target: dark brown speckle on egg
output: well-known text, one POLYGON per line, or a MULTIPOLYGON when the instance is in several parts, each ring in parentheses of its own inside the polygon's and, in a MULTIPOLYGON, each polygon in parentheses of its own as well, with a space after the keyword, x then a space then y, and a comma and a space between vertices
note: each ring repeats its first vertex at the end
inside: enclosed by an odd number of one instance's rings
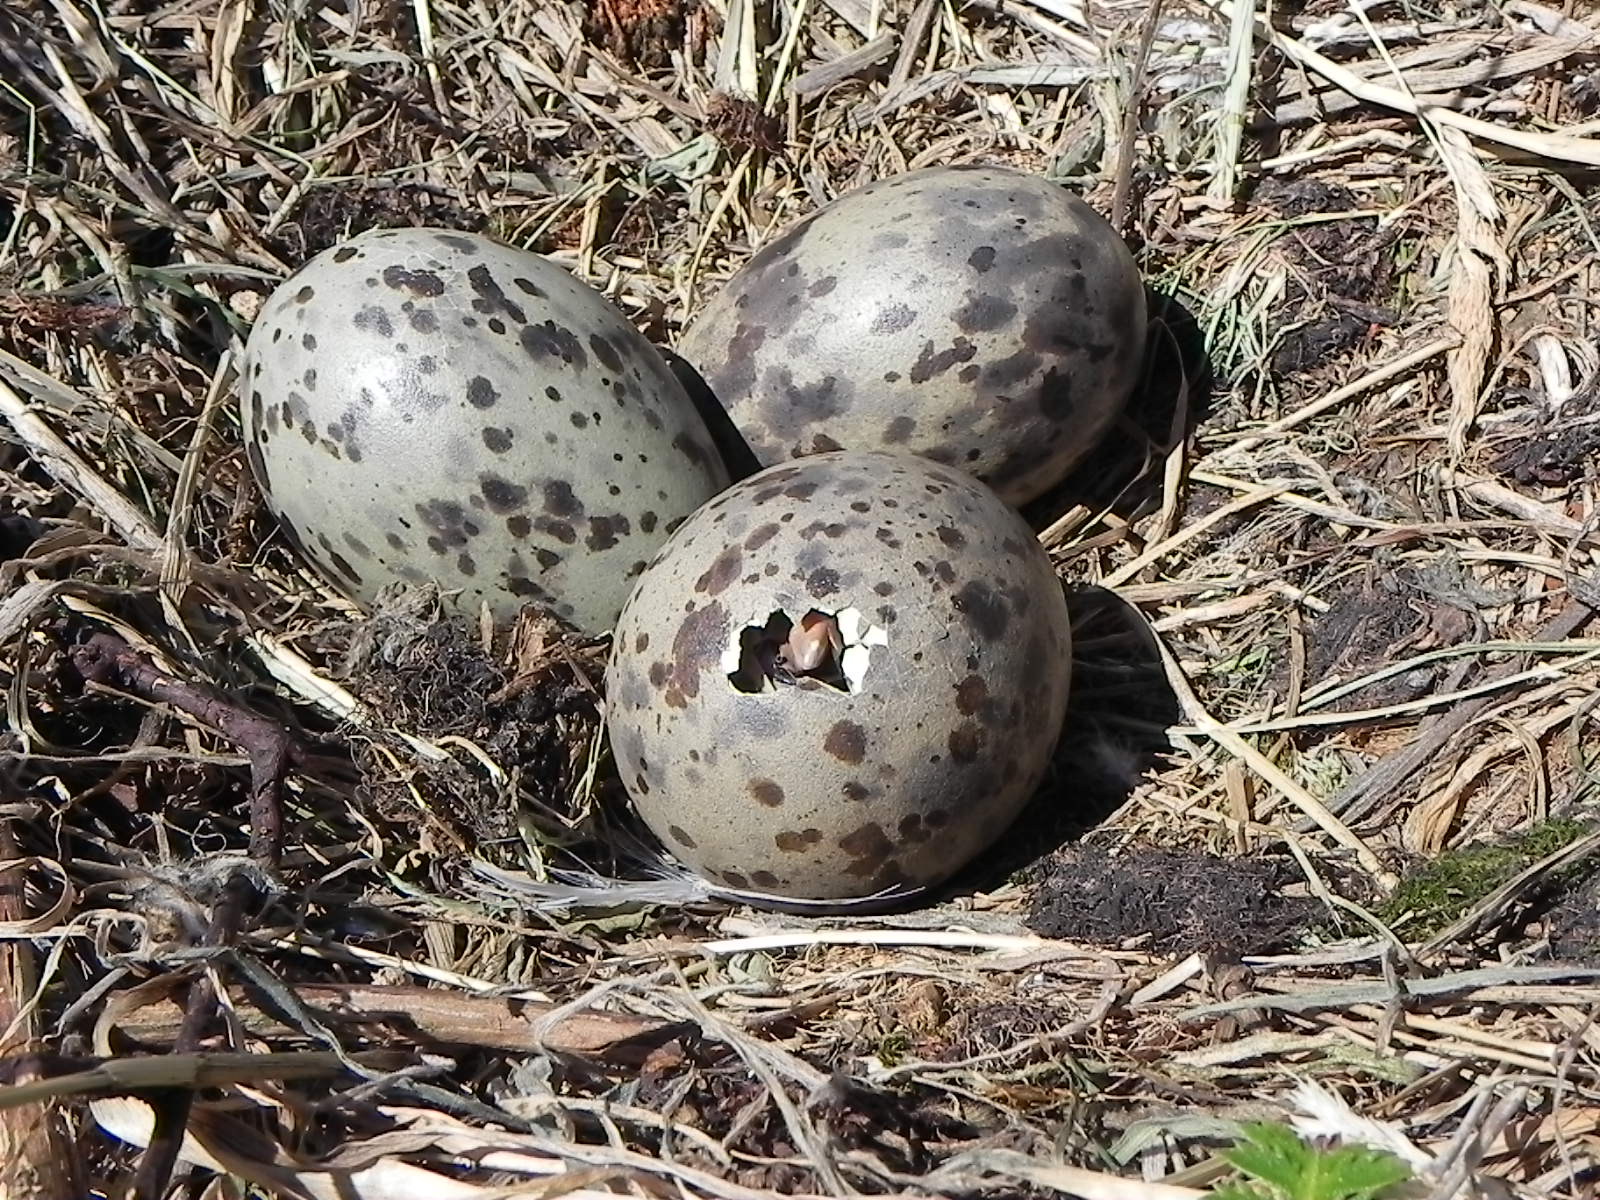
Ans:
POLYGON ((657 352, 611 302, 550 260, 471 233, 402 227, 362 234, 311 259, 262 308, 240 361, 241 413, 249 462, 280 525, 304 532, 328 581, 364 605, 388 582, 437 583, 448 602, 473 615, 485 601, 496 617, 508 618, 528 600, 596 635, 611 629, 642 563, 658 551, 668 529, 725 486, 728 472, 716 455, 683 453, 710 444, 704 422, 657 352), (616 410, 612 384, 626 378, 630 403, 649 410, 654 424, 593 415, 616 410), (588 423, 579 437, 567 415, 570 408, 588 423), (381 558, 359 552, 350 541, 383 550, 381 558), (649 495, 649 517, 629 497, 649 495), (640 464, 622 476, 615 464, 623 459, 640 464))
POLYGON ((759 778, 750 780, 749 791, 753 798, 762 806, 773 808, 780 806, 784 803, 785 796, 784 789, 770 779, 759 778))
POLYGON ((607 710, 613 745, 637 745, 654 766, 648 794, 629 789, 638 812, 680 858, 708 878, 772 876, 763 889, 779 895, 826 900, 936 884, 1000 835, 1042 777, 1065 709, 1070 667, 1070 637, 1063 591, 1044 552, 1016 512, 974 479, 911 454, 843 451, 767 469, 729 488, 691 515, 657 554, 618 621, 607 679, 639 681, 640 703, 607 710), (843 644, 844 630, 872 634, 857 687, 826 650, 814 661, 807 646, 843 644))
POLYGON ((710 385, 758 460, 765 465, 839 449, 897 448, 966 467, 1013 504, 1024 504, 1060 480, 1105 437, 1135 388, 1143 366, 1147 319, 1144 287, 1130 250, 1100 216, 1066 187, 1026 172, 987 166, 932 167, 861 187, 808 216, 758 251, 696 314, 676 348, 710 385), (909 237, 902 221, 913 220, 923 236, 909 237), (850 381, 871 379, 874 387, 851 387, 850 381))

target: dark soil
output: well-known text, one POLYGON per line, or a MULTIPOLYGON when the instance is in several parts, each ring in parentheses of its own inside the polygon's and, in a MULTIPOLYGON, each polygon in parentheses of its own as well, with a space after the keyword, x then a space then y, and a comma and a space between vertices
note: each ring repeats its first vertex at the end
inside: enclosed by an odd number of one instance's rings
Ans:
POLYGON ((1600 871, 1583 884, 1566 895, 1549 913, 1547 923, 1551 957, 1559 961, 1600 966, 1600 871))
POLYGON ((776 117, 766 114, 759 105, 745 98, 716 93, 708 102, 706 118, 708 130, 725 146, 738 152, 755 149, 772 153, 783 148, 783 126, 776 117))
POLYGON ((1034 897, 1027 925, 1040 936, 1101 944, 1135 942, 1157 953, 1180 955, 1197 952, 1230 957, 1281 950, 1322 911, 1314 899, 1284 894, 1301 877, 1292 861, 1265 858, 1229 859, 1204 854, 1140 848, 1112 857, 1093 851, 1065 851, 1049 864, 1047 876, 1034 897))
MULTIPOLYGON (((1372 569, 1344 581, 1324 597, 1332 607, 1307 625, 1307 670, 1310 681, 1320 681, 1335 675, 1347 679, 1371 672, 1390 660, 1394 651, 1414 637, 1424 622, 1424 616, 1412 603, 1417 594, 1397 575, 1372 569)), ((1427 681, 1394 677, 1344 699, 1344 707, 1363 707, 1412 697, 1427 681)))
MULTIPOLYGON (((1281 335, 1270 368, 1279 377, 1290 377, 1315 370, 1362 343, 1374 327, 1396 323, 1399 316, 1382 306, 1392 294, 1393 248, 1399 228, 1380 229, 1374 217, 1359 217, 1299 225, 1286 230, 1277 243, 1290 268, 1282 305, 1281 335)), ((1344 212, 1360 207, 1356 195, 1344 187, 1312 179, 1283 180, 1268 178, 1257 191, 1255 200, 1287 219, 1344 212)))
POLYGON ((1600 462, 1600 388, 1589 388, 1572 397, 1562 409, 1559 417, 1546 427, 1527 431, 1523 436, 1515 436, 1491 464, 1497 473, 1521 485, 1555 487, 1566 486, 1592 476, 1600 462))
MULTIPOLYGON (((1307 622, 1305 629, 1308 683, 1315 684, 1334 676, 1347 681, 1378 670, 1388 664, 1427 648, 1451 645, 1472 636, 1474 621, 1466 610, 1445 600, 1411 568, 1389 569, 1376 562, 1319 594, 1331 603, 1330 610, 1307 622)), ((1433 690, 1448 664, 1433 664, 1378 680, 1327 705, 1328 711, 1346 711, 1376 707, 1415 699, 1433 690)), ((1286 663, 1277 674, 1286 678, 1286 663)))
MULTIPOLYGON (((802 1157, 783 1121, 771 1107, 760 1110, 767 1089, 724 1045, 690 1038, 684 1047, 694 1065, 692 1074, 658 1074, 647 1064, 636 1085, 633 1105, 691 1126, 721 1141, 744 1160, 729 1177, 744 1185, 785 1193, 817 1191, 819 1185, 809 1168, 782 1160, 802 1157)), ((840 1149, 869 1151, 880 1163, 900 1172, 923 1173, 937 1167, 943 1142, 974 1137, 977 1131, 942 1110, 941 1095, 914 1088, 898 1091, 876 1089, 851 1078, 842 1067, 814 1094, 811 1109, 840 1149)), ((673 1154, 689 1165, 712 1171, 726 1171, 694 1143, 678 1142, 673 1154)))
MULTIPOLYGON (((355 632, 345 666, 354 691, 388 722, 426 739, 454 734, 482 748, 553 815, 565 808, 583 769, 586 749, 599 723, 598 692, 603 674, 603 644, 561 628, 550 618, 527 611, 510 632, 488 650, 465 619, 443 615, 430 593, 396 588, 355 632)), ((453 798, 433 814, 478 850, 516 834, 516 811, 484 776, 448 762, 437 767, 451 776, 427 791, 453 798)), ((413 805, 408 781, 393 779, 385 757, 367 750, 360 756, 371 794, 390 819, 401 818, 413 805)))
POLYGON ((1042 1036, 1059 1030, 1071 1023, 1070 1015, 1052 1006, 1025 1002, 1001 1002, 962 1009, 951 1020, 948 1031, 950 1041, 931 1057, 946 1061, 956 1061, 1000 1052, 1028 1038, 1042 1036))
POLYGON ((1271 362, 1273 372, 1280 376, 1292 376, 1314 369, 1335 356, 1358 345, 1369 332, 1369 324, 1347 313, 1336 313, 1327 317, 1313 320, 1287 333, 1274 352, 1271 362))

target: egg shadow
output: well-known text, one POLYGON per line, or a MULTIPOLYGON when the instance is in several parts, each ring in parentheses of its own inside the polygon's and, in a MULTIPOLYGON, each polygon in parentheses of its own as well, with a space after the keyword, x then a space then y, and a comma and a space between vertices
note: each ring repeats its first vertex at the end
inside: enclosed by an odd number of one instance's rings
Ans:
POLYGON ((1121 416, 1080 465, 1059 484, 1021 510, 1033 529, 1041 531, 1079 504, 1092 511, 1108 510, 1129 521, 1160 503, 1164 460, 1174 447, 1186 441, 1209 414, 1215 380, 1203 330, 1197 318, 1180 300, 1146 285, 1145 292, 1150 321, 1142 379, 1121 416))
POLYGON ((696 368, 685 359, 663 346, 657 346, 658 351, 686 391, 709 432, 715 447, 729 471, 733 484, 761 470, 761 465, 725 408, 696 368))
POLYGON ((941 898, 993 889, 1104 822, 1123 807, 1147 772, 1170 750, 1167 731, 1181 721, 1181 705, 1167 681, 1156 636, 1143 615, 1111 591, 1100 587, 1065 585, 1073 634, 1072 678, 1068 710, 1047 775, 1024 810, 999 839, 940 890, 941 898))

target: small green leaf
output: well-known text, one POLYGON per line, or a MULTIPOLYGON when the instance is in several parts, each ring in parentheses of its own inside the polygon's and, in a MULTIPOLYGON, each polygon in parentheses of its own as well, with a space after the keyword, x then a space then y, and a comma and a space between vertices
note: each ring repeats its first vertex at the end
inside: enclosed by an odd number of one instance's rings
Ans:
POLYGON ((1307 1145, 1287 1127, 1268 1123, 1254 1123, 1242 1126, 1239 1144, 1220 1155, 1251 1181, 1228 1184, 1211 1194, 1224 1200, 1377 1200, 1386 1190, 1410 1178, 1409 1168, 1393 1154, 1360 1146, 1346 1146, 1324 1150, 1307 1145))
POLYGON ((1319 1194, 1322 1200, 1372 1200, 1385 1190, 1409 1179, 1410 1171, 1403 1162, 1391 1154, 1366 1147, 1351 1145, 1330 1150, 1319 1154, 1324 1189, 1319 1194))
POLYGON ((1214 1200, 1274 1200, 1271 1193, 1243 1182, 1232 1182, 1212 1190, 1210 1197, 1214 1200))
POLYGON ((1268 1185, 1274 1193, 1288 1200, 1307 1200, 1301 1188, 1315 1154, 1288 1127, 1267 1123, 1250 1123, 1241 1128, 1243 1142, 1220 1156, 1246 1175, 1268 1185))

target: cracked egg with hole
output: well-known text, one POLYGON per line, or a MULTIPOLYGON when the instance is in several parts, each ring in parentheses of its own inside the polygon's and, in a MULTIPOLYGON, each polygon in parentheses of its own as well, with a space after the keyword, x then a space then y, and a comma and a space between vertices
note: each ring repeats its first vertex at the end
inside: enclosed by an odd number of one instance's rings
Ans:
POLYGON ((665 543, 635 586, 619 618, 607 674, 607 727, 618 770, 641 818, 685 865, 727 888, 798 900, 856 899, 935 886, 960 870, 1005 832, 1044 777, 1065 716, 1072 649, 1065 594, 1043 550, 1022 518, 983 483, 958 470, 903 453, 842 450, 766 468, 709 500, 665 543))

